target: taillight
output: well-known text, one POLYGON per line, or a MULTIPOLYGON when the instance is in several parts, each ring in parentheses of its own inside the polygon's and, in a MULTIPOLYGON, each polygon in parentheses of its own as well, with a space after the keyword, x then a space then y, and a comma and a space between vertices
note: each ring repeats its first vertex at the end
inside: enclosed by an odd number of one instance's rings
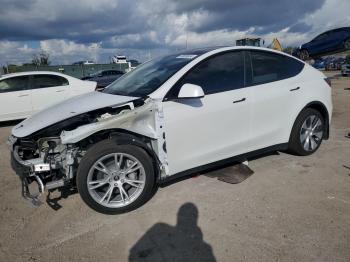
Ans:
POLYGON ((329 78, 324 78, 324 79, 329 86, 329 87, 333 86, 331 84, 331 79, 329 78))

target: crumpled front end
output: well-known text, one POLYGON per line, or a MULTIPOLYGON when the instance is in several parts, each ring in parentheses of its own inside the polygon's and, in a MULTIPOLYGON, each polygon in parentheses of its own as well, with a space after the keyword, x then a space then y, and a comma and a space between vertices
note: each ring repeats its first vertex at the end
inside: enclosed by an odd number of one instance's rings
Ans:
POLYGON ((62 145, 60 137, 55 137, 43 138, 36 141, 28 139, 18 139, 12 136, 11 136, 8 142, 11 150, 11 164, 13 169, 20 178, 22 183, 22 196, 36 205, 40 203, 38 197, 46 190, 54 189, 70 183, 70 181, 74 176, 77 166, 77 160, 80 150, 72 145, 62 145), (34 193, 29 191, 29 185, 33 183, 33 182, 37 184, 37 189, 34 193))
POLYGON ((11 151, 11 157, 12 167, 19 176, 22 182, 22 196, 30 200, 35 204, 39 203, 38 196, 46 190, 52 190, 67 185, 73 185, 74 181, 80 161, 87 151, 90 146, 104 139, 114 139, 124 132, 139 137, 143 137, 144 144, 147 150, 154 152, 160 171, 162 177, 168 174, 168 170, 163 117, 161 103, 151 99, 143 101, 138 100, 113 107, 104 108, 81 114, 73 118, 67 119, 43 129, 23 138, 17 138, 12 135, 8 141, 11 151), (36 183, 38 187, 37 193, 31 193, 28 186, 33 183, 36 183))

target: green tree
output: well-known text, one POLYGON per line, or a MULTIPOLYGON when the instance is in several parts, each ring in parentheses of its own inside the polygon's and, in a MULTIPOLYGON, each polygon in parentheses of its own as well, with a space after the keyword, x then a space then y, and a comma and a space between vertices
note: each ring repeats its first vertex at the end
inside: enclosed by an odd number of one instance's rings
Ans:
POLYGON ((51 62, 49 58, 51 58, 50 57, 49 53, 42 51, 38 54, 34 54, 32 59, 31 64, 38 66, 43 65, 50 65, 51 62))

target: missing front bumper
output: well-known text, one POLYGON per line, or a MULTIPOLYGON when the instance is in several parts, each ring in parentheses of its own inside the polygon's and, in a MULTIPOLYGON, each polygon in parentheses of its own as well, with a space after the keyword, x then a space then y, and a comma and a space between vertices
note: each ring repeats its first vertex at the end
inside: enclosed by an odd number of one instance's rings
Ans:
POLYGON ((21 193, 22 197, 30 202, 35 206, 39 206, 42 203, 39 198, 44 191, 45 187, 42 180, 35 172, 46 171, 50 171, 50 166, 47 164, 41 162, 39 158, 31 162, 22 160, 18 153, 18 147, 14 147, 11 153, 11 165, 16 174, 18 175, 21 181, 21 193), (37 186, 37 191, 36 189, 34 193, 31 189, 30 191, 29 185, 34 182, 37 186))

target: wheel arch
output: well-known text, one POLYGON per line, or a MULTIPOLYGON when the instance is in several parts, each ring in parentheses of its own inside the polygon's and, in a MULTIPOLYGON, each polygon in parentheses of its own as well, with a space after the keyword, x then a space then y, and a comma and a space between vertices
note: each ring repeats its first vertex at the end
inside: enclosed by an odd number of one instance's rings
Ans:
POLYGON ((151 157, 153 164, 154 169, 156 173, 155 174, 157 181, 160 177, 161 170, 160 169, 160 161, 157 154, 152 146, 152 141, 153 139, 146 136, 135 133, 128 130, 122 129, 109 129, 105 130, 99 131, 85 138, 78 143, 87 145, 87 149, 92 145, 100 141, 108 139, 114 142, 118 145, 133 145, 141 148, 151 157))
MULTIPOLYGON (((293 129, 294 125, 294 124, 299 116, 305 109, 310 108, 314 109, 321 113, 325 121, 325 131, 323 137, 323 139, 327 140, 329 137, 329 128, 330 130, 329 123, 329 119, 330 119, 328 110, 327 108, 322 102, 318 101, 312 101, 306 105, 301 109, 296 117, 295 118, 292 127, 293 129)), ((290 136, 292 132, 292 129, 290 131, 290 136)))

